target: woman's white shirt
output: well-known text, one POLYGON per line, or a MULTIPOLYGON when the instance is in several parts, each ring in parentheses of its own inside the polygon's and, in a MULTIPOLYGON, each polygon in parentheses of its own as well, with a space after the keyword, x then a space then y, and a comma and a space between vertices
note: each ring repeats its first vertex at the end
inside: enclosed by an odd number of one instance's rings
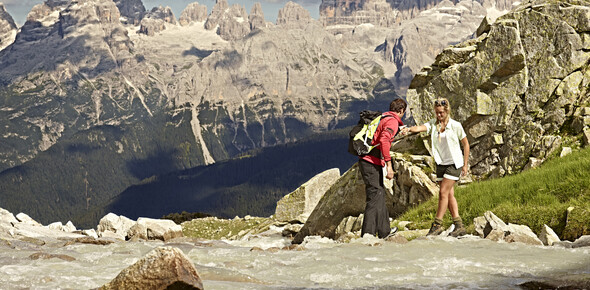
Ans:
POLYGON ((427 128, 427 132, 431 137, 431 142, 432 154, 437 164, 442 165, 447 161, 449 164, 453 164, 458 168, 462 167, 464 160, 460 141, 467 136, 461 124, 450 118, 445 128, 445 140, 443 145, 442 135, 440 143, 436 124, 437 120, 433 119, 423 125, 427 128), (450 153, 452 161, 445 160, 448 156, 443 159, 443 154, 447 154, 442 152, 442 146, 446 147, 450 153))

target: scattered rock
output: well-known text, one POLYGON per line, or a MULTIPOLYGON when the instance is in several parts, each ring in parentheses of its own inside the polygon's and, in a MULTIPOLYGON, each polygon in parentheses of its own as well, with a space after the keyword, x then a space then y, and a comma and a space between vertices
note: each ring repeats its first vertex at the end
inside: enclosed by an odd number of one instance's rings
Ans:
POLYGON ((318 174, 306 182, 294 191, 285 196, 278 201, 275 212, 275 219, 279 221, 290 222, 297 222, 304 224, 309 216, 326 192, 340 177, 340 172, 338 168, 333 168, 318 174))
POLYGON ((97 227, 97 231, 100 236, 114 236, 111 234, 116 234, 117 238, 122 237, 123 240, 125 240, 127 233, 132 226, 136 224, 136 222, 124 216, 119 216, 113 213, 109 213, 102 218, 101 218, 97 227))
POLYGON ((99 288, 103 290, 112 289, 203 289, 203 285, 200 277, 196 269, 193 264, 179 249, 170 247, 163 247, 155 249, 134 264, 123 270, 110 282, 99 288))
POLYGON ((71 245, 77 243, 85 244, 104 245, 115 243, 115 241, 107 239, 99 239, 91 237, 81 237, 69 241, 64 244, 64 246, 66 246, 71 245))
POLYGON ((570 147, 563 147, 561 153, 560 152, 560 157, 563 157, 568 155, 572 153, 572 148, 570 147))
POLYGON ((545 225, 544 225, 542 230, 540 234, 539 233, 539 238, 543 243, 544 245, 551 246, 555 243, 560 241, 559 237, 557 235, 549 226, 545 225))
POLYGON ((509 243, 516 242, 532 245, 543 245, 543 243, 527 225, 508 224, 509 230, 506 234, 505 232, 504 241, 509 243))
POLYGON ((572 245, 572 248, 586 247, 590 247, 590 235, 584 235, 574 241, 572 245))
POLYGON ((389 242, 393 242, 399 244, 404 244, 408 243, 408 239, 402 235, 396 234, 392 236, 385 239, 385 240, 389 242))

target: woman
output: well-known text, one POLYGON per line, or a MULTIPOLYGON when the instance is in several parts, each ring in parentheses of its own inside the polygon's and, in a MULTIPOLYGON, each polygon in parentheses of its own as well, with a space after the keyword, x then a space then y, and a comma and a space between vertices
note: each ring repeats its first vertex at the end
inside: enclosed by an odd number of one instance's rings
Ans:
POLYGON ((439 235, 443 230, 442 226, 443 218, 447 208, 451 213, 455 229, 449 234, 455 238, 466 234, 458 209, 458 205, 454 195, 454 186, 461 176, 466 176, 468 169, 469 145, 464 129, 460 123, 450 118, 450 105, 448 100, 443 97, 434 101, 434 110, 436 117, 423 125, 403 129, 401 134, 406 134, 409 132, 428 132, 431 137, 431 142, 432 154, 437 165, 436 174, 440 188, 437 212, 435 219, 427 235, 439 235), (461 152, 461 144, 463 148, 463 152, 461 152))

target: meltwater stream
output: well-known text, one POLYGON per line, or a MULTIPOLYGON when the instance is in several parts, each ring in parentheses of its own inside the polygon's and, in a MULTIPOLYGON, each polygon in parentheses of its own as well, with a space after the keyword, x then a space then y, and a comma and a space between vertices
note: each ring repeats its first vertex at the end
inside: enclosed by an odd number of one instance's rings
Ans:
POLYGON ((43 246, 39 248, 7 246, 0 242, 0 289, 90 289, 99 287, 113 279, 120 271, 137 261, 154 248, 162 246, 179 247, 195 265, 206 289, 426 289, 436 288, 457 289, 505 289, 518 288, 518 284, 532 280, 557 278, 565 276, 590 274, 590 248, 567 249, 559 247, 530 246, 516 243, 499 243, 472 237, 460 239, 451 238, 417 239, 405 244, 379 241, 373 238, 356 239, 349 243, 337 243, 329 239, 312 237, 304 243, 304 250, 273 250, 291 244, 287 239, 276 237, 255 237, 242 241, 175 242, 166 244, 162 242, 124 242, 102 246, 98 245, 77 244, 61 247, 43 246), (57 258, 33 260, 30 256, 39 252, 74 257, 73 262, 57 258), (253 250, 256 246, 264 250, 253 250))

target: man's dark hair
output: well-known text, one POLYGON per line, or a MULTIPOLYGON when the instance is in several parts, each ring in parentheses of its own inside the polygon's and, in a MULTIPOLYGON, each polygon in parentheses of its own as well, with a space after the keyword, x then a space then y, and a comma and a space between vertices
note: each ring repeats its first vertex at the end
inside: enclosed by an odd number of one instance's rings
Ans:
POLYGON ((390 111, 394 111, 392 112, 401 113, 402 111, 406 112, 405 111, 407 107, 407 104, 403 99, 399 98, 394 100, 390 103, 389 110, 390 111))

